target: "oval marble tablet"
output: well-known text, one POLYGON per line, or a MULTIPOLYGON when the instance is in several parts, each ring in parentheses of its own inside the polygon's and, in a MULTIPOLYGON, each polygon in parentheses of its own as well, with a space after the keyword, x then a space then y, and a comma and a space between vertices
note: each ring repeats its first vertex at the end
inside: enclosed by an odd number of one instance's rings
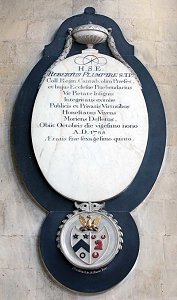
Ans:
POLYGON ((75 55, 55 64, 52 70, 48 70, 47 74, 40 88, 36 98, 33 110, 31 126, 32 143, 38 164, 44 176, 50 185, 59 193, 72 200, 96 202, 106 200, 120 193, 129 186, 140 168, 146 148, 148 136, 148 115, 145 101, 140 87, 137 81, 126 66, 112 57, 99 53, 95 50, 84 50, 81 54, 75 55))

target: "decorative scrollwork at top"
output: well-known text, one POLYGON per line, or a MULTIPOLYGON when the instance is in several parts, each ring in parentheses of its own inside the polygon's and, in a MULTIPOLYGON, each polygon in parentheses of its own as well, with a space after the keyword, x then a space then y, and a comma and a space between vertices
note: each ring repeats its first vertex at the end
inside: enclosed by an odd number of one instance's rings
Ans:
MULTIPOLYGON (((41 85, 45 79, 48 73, 49 72, 53 69, 58 62, 64 60, 68 55, 72 47, 73 41, 74 40, 75 40, 79 43, 83 44, 87 44, 88 48, 92 48, 94 43, 95 44, 96 44, 104 42, 107 40, 108 46, 114 58, 116 59, 125 65, 130 71, 142 89, 142 87, 140 81, 136 73, 131 67, 123 58, 117 49, 114 39, 112 35, 112 29, 110 28, 107 29, 99 25, 91 24, 87 24, 76 27, 75 29, 70 28, 68 29, 69 33, 69 35, 67 36, 64 48, 62 52, 58 58, 50 67, 44 75, 40 84, 41 85)), ((80 64, 84 64, 83 62, 80 64)))
POLYGON ((96 24, 92 24, 91 21, 89 24, 85 24, 77 27, 73 29, 73 30, 72 34, 76 34, 74 33, 87 30, 93 30, 105 33, 107 36, 108 34, 108 30, 102 26, 96 24))
POLYGON ((99 56, 101 57, 99 57, 94 55, 90 55, 82 56, 78 55, 80 56, 77 56, 74 60, 75 63, 79 65, 98 65, 102 66, 106 64, 107 63, 107 59, 104 57, 99 56))

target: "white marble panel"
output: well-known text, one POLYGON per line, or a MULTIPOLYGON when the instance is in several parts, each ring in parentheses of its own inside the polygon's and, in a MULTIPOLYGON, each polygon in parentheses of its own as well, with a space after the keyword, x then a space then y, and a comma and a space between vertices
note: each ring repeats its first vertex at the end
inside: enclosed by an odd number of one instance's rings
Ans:
POLYGON ((113 58, 99 53, 95 50, 86 50, 80 54, 70 57, 63 61, 56 64, 52 71, 48 71, 47 76, 40 88, 34 105, 31 128, 33 146, 37 161, 42 172, 48 182, 56 191, 70 199, 81 201, 99 201, 106 200, 122 192, 133 180, 141 164, 145 152, 148 135, 148 116, 145 101, 140 86, 128 68, 113 58))

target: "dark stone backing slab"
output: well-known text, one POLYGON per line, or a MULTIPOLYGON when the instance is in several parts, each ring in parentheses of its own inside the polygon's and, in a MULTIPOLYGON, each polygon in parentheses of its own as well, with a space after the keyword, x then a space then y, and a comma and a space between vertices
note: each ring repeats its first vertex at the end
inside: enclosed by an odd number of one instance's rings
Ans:
POLYGON ((116 256, 112 262, 107 266, 106 270, 100 272, 96 274, 84 274, 74 270, 72 265, 67 261, 62 253, 56 246, 56 234, 58 230, 58 227, 66 216, 66 212, 50 212, 45 220, 41 229, 40 240, 40 249, 42 260, 48 271, 57 281, 74 291, 88 293, 95 293, 107 290, 118 283, 125 278, 135 264, 139 250, 139 237, 136 225, 133 219, 129 213, 118 212, 114 212, 114 218, 118 220, 118 223, 121 227, 124 234, 123 240, 124 238, 123 248, 116 256))
MULTIPOLYGON (((31 117, 33 107, 38 90, 38 86, 45 72, 56 59, 62 51, 64 45, 64 41, 69 27, 74 27, 91 21, 107 28, 110 27, 113 29, 113 35, 120 53, 138 75, 141 81, 148 111, 149 121, 149 135, 148 142, 144 158, 140 168, 132 183, 119 195, 106 202, 106 209, 114 211, 131 211, 144 200, 152 188, 158 175, 163 160, 166 138, 166 129, 165 116, 162 102, 156 86, 152 78, 146 69, 134 55, 133 46, 127 43, 123 36, 121 31, 117 24, 109 18, 101 15, 93 14, 93 8, 86 8, 86 13, 69 18, 63 23, 57 32, 52 43, 45 47, 44 55, 28 76, 19 93, 14 109, 12 121, 12 138, 13 150, 15 154, 15 162, 20 173, 23 181, 28 190, 38 203, 48 211, 68 211, 74 208, 73 202, 53 190, 45 179, 39 168, 33 152, 31 137, 31 117)), ((84 49, 84 45, 74 43, 69 56, 79 53, 84 49)), ((110 56, 110 52, 106 43, 102 43, 96 47, 100 52, 110 56)))
MULTIPOLYGON (((152 78, 146 69, 134 55, 134 47, 125 40, 119 27, 113 20, 105 16, 95 14, 94 8, 86 8, 84 14, 74 16, 66 20, 60 27, 56 33, 54 39, 51 44, 45 47, 42 58, 33 69, 24 83, 20 91, 14 108, 11 127, 12 131, 11 139, 12 145, 12 153, 14 157, 14 162, 21 177, 22 181, 34 199, 45 209, 50 212, 43 224, 40 237, 40 250, 42 259, 49 272, 56 280, 70 289, 80 292, 91 293, 100 292, 110 288, 122 280, 131 270, 137 258, 139 249, 139 238, 137 228, 129 212, 141 203, 146 197, 152 188, 160 170, 164 154, 166 139, 166 127, 165 116, 162 102, 156 86, 152 78), (52 188, 45 179, 38 166, 33 150, 31 139, 31 119, 33 107, 38 90, 39 84, 45 72, 58 57, 63 49, 68 28, 91 22, 108 28, 112 27, 112 33, 116 43, 117 48, 122 56, 135 71, 141 81, 148 112, 149 122, 149 134, 147 146, 143 161, 136 176, 130 185, 119 195, 106 202, 106 210, 113 213, 114 217, 118 220, 124 234, 124 241, 123 248, 115 258, 108 266, 106 270, 97 274, 83 274, 75 271, 72 266, 65 258, 61 252, 57 249, 55 240, 58 227, 69 212, 74 211, 74 203, 56 192, 52 188)), ((69 56, 80 53, 86 46, 74 43, 69 56)), ((110 51, 106 43, 95 46, 102 54, 111 55, 110 51)))

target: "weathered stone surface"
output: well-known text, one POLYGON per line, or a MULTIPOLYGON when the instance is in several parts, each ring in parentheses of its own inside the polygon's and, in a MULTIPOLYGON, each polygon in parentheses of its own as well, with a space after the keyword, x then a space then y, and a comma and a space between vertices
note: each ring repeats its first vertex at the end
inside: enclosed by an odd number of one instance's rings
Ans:
POLYGON ((0 242, 0 246, 2 250, 0 253, 0 263, 3 269, 25 269, 34 267, 36 265, 36 261, 35 256, 36 258, 35 243, 34 238, 30 237, 18 236, 11 235, 13 236, 2 236, 0 242), (28 249, 30 251, 25 251, 28 249))
POLYGON ((147 0, 140 1, 136 0, 126 0, 124 1, 119 1, 119 14, 125 18, 135 18, 144 19, 144 17, 149 18, 153 17, 152 16, 151 5, 151 1, 147 0), (145 12, 145 16, 144 14, 145 12))
MULTIPOLYGON (((177 32, 176 30, 177 26, 177 22, 176 18, 171 19, 163 20, 163 25, 161 22, 157 22, 159 23, 158 26, 160 32, 159 34, 163 43, 165 41, 172 42, 177 41, 177 32)), ((158 39, 157 40, 158 42, 158 39)))
POLYGON ((175 270, 167 270, 164 272, 162 285, 163 293, 163 299, 167 299, 174 300, 176 299, 177 291, 177 281, 173 279, 177 277, 177 271, 175 270))
POLYGON ((157 62, 156 60, 156 56, 155 43, 151 41, 137 41, 134 43, 135 49, 135 56, 146 66, 156 66, 157 62))
POLYGON ((169 146, 171 147, 167 147, 166 154, 167 152, 166 159, 166 165, 165 167, 166 173, 172 174, 170 173, 175 173, 177 169, 177 147, 169 146))
POLYGON ((160 19, 162 24, 167 18, 168 19, 169 19, 171 22, 173 17, 176 18, 177 10, 177 5, 176 0, 158 0, 154 1, 151 1, 152 17, 156 19, 160 19))
POLYGON ((152 41, 157 40, 155 41, 160 41, 162 37, 160 30, 159 24, 158 20, 157 20, 150 18, 136 18, 136 14, 133 18, 124 18, 124 16, 121 17, 123 18, 118 18, 117 22, 120 27, 123 31, 125 38, 132 43, 135 43, 135 41, 152 41))
MULTIPOLYGON (((50 21, 46 20, 29 21, 27 31, 27 39, 30 41, 37 43, 37 42, 42 44, 40 45, 43 45, 43 47, 51 42, 51 38, 53 35, 57 30, 61 24, 62 22, 62 20, 57 18, 58 19, 53 19, 49 22, 50 21), (37 31, 36 28, 40 28, 40 31, 37 31)), ((31 45, 30 46, 31 48, 31 45)))
POLYGON ((177 89, 177 85, 172 86, 170 85, 159 85, 159 90, 161 97, 163 100, 164 107, 166 115, 167 123, 169 125, 177 126, 177 120, 176 115, 177 117, 177 106, 176 101, 177 89), (169 106, 169 102, 170 100, 170 104, 169 106))
POLYGON ((175 235, 168 235, 164 236, 164 250, 165 262, 165 266, 166 270, 177 270, 177 250, 176 252, 177 246, 177 236, 175 235))
POLYGON ((177 203, 175 198, 173 201, 166 200, 164 204, 164 216, 166 221, 165 228, 165 234, 168 236, 176 235, 177 231, 177 203))
POLYGON ((162 272, 164 269, 162 265, 161 267, 161 271, 160 273, 158 269, 154 269, 153 271, 145 270, 139 270, 135 275, 135 281, 134 288, 132 294, 133 299, 137 300, 141 299, 154 300, 159 299, 163 299, 162 296, 162 288, 161 284, 162 280, 162 272), (134 291, 136 291, 135 297, 134 295, 134 291))
POLYGON ((177 190, 176 186, 177 178, 177 128, 176 93, 177 71, 177 31, 176 27, 177 7, 177 0, 144 0, 140 1, 98 0, 49 1, 41 0, 37 1, 29 0, 15 0, 11 1, 0 1, 0 76, 1 80, 0 93, 0 123, 1 127, 0 138, 0 254, 0 299, 5 300, 49 300, 85 299, 102 300, 130 299, 135 300, 177 300, 177 213, 177 190), (145 201, 132 213, 140 231, 141 246, 140 255, 135 268, 121 283, 104 294, 88 296, 78 295, 66 290, 54 282, 43 267, 37 253, 37 237, 42 222, 45 217, 45 213, 35 205, 17 177, 12 161, 10 147, 10 132, 9 128, 12 110, 19 88, 34 65, 39 59, 45 44, 49 43, 61 22, 73 14, 82 13, 86 5, 95 7, 97 13, 107 15, 114 19, 120 26, 127 40, 135 46, 136 55, 145 64, 152 75, 160 91, 166 112, 168 127, 167 149, 162 170, 155 185, 145 201))
MULTIPOLYGON (((158 66, 151 67, 153 66, 148 66, 148 69, 150 73, 157 85, 158 87, 159 85, 160 84, 168 85, 172 86, 176 85, 177 79, 177 67, 176 65, 170 66, 167 65, 161 66, 158 65, 158 66)), ((164 100, 166 99, 161 99, 164 100)), ((169 56, 169 53, 168 54, 169 56)))
POLYGON ((9 269, 1 269, 0 272, 0 279, 1 277, 0 284, 0 298, 5 300, 12 299, 16 299, 14 300, 20 299, 24 299, 29 300, 36 299, 36 271, 32 269, 26 268, 28 269, 11 269, 7 268, 9 269))
POLYGON ((27 20, 22 20, 7 18, 3 18, 2 20, 1 18, 0 36, 0 41, 17 40, 24 40, 26 37, 27 24, 27 20))
POLYGON ((54 1, 39 0, 37 1, 33 1, 33 16, 34 20, 42 20, 47 19, 52 20, 50 19, 57 18, 57 19, 61 18, 63 19, 68 18, 68 16, 72 15, 72 1, 70 0, 66 0, 68 1, 62 0, 58 1, 54 0, 54 1))
POLYGON ((129 275, 128 278, 125 278, 124 281, 119 284, 118 288, 116 287, 115 287, 105 294, 105 298, 106 300, 129 299, 138 300, 143 299, 147 300, 152 299, 150 300, 162 299, 162 288, 161 284, 162 280, 162 273, 155 269, 153 271, 147 270, 139 270, 138 267, 138 262, 137 260, 136 267, 129 275))
MULTIPOLYGON (((106 15, 116 19, 119 15, 119 12, 118 1, 110 0, 96 0, 98 1, 92 0, 88 0, 90 1, 86 4, 83 0, 73 0, 73 10, 74 14, 84 13, 83 12, 86 6, 94 7, 96 12, 96 13, 105 15, 105 11, 106 11, 106 15)), ((118 22, 118 19, 117 20, 118 22)))
POLYGON ((31 63, 33 62, 34 64, 38 62, 38 61, 42 56, 42 52, 44 48, 44 44, 42 41, 42 44, 39 40, 35 42, 36 41, 31 42, 26 40, 24 43, 24 41, 18 42, 14 42, 9 45, 8 54, 8 63, 17 64, 24 64, 31 67, 31 63), (36 56, 36 52, 38 53, 36 56), (30 57, 30 61, 29 59, 30 57))
POLYGON ((157 60, 157 64, 160 65, 167 65, 171 66, 176 65, 177 57, 177 50, 176 52, 177 47, 177 43, 175 42, 156 42, 157 60))
POLYGON ((1 83, 5 85, 7 84, 16 85, 22 84, 24 80, 24 73, 27 75, 30 71, 30 66, 28 70, 27 67, 22 64, 2 64, 4 65, 0 65, 0 69, 1 83))
POLYGON ((16 19, 18 15, 18 20, 25 20, 31 18, 33 15, 33 0, 13 0, 13 4, 11 1, 11 6, 9 2, 10 1, 0 1, 0 18, 5 17, 5 19, 8 15, 8 19, 16 20, 16 19))
POLYGON ((158 236, 156 235, 163 236, 165 233, 165 227, 163 215, 163 202, 152 200, 154 201, 149 201, 149 198, 142 203, 134 210, 133 215, 134 217, 134 213, 136 217, 135 219, 138 225, 139 230, 140 234, 146 237, 147 236, 158 236))
MULTIPOLYGON (((1 85, 0 83, 0 123, 2 127, 3 125, 4 130, 2 131, 2 135, 0 136, 0 140, 2 139, 6 139, 6 142, 10 134, 9 130, 10 130, 9 126, 9 122, 11 121, 12 110, 13 108, 12 104, 15 103, 15 98, 17 97, 19 90, 20 86, 14 85, 9 84, 11 85, 5 84, 7 85, 1 85), (10 101, 10 105, 9 103, 10 101)), ((8 144, 6 143, 2 144, 1 143, 0 147, 3 145, 8 144)))
POLYGON ((168 146, 177 146, 177 133, 176 126, 170 125, 168 127, 167 145, 168 146))
MULTIPOLYGON (((163 236, 160 236, 157 232, 156 234, 156 229, 154 226, 154 230, 153 234, 151 234, 152 232, 150 227, 147 232, 146 228, 143 228, 143 236, 140 236, 140 242, 141 248, 138 260, 138 263, 137 268, 139 268, 143 271, 144 270, 149 271, 149 273, 159 270, 160 273, 162 269, 162 267, 165 263, 165 258, 163 254, 159 256, 159 249, 163 249, 163 236)), ((149 224, 151 221, 150 219, 149 224)))
POLYGON ((153 189, 154 189, 156 193, 155 192, 156 199, 167 200, 172 200, 176 199, 177 195, 177 190, 175 185, 176 179, 176 173, 171 173, 169 177, 169 173, 166 173, 162 172, 160 176, 159 175, 157 182, 156 180, 156 184, 153 189))

